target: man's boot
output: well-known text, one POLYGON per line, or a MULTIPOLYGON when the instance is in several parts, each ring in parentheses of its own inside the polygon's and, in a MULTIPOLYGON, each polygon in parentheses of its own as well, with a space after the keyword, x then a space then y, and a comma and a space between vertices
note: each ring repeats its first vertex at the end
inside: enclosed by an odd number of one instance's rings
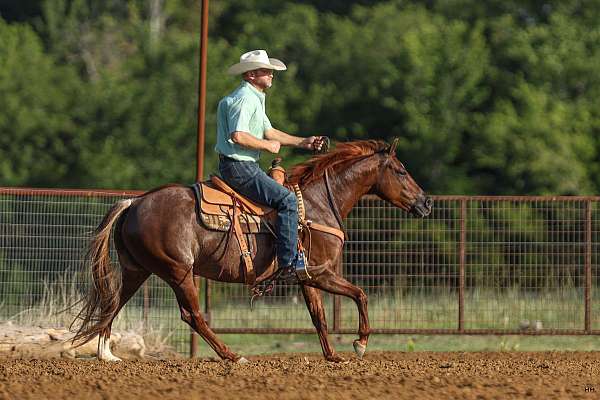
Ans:
POLYGON ((300 282, 311 278, 308 271, 308 263, 305 254, 303 250, 299 250, 296 257, 292 263, 286 267, 280 268, 281 272, 278 274, 277 279, 286 283, 291 284, 296 284, 300 282))

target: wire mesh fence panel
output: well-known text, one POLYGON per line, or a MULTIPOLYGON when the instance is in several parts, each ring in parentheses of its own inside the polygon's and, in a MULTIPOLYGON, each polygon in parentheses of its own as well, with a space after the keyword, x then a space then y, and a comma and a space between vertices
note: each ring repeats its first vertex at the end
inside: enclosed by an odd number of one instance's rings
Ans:
MULTIPOLYGON (((74 312, 58 312, 79 300, 86 291, 90 282, 89 266, 84 265, 85 252, 91 233, 114 202, 119 198, 130 197, 133 193, 90 191, 31 190, 1 189, 0 194, 0 317, 15 323, 67 327, 73 319, 74 312)), ((153 277, 133 297, 115 321, 114 330, 134 330, 154 335, 165 339, 180 352, 188 352, 189 329, 181 321, 172 290, 161 281, 153 277), (144 290, 148 296, 144 299, 144 290)), ((116 254, 113 247, 111 255, 116 262, 116 254)))
MULTIPOLYGON (((372 329, 457 329, 458 316, 458 261, 460 232, 459 227, 459 209, 456 201, 435 201, 432 214, 425 219, 414 217, 402 210, 394 207, 373 196, 369 196, 362 199, 352 212, 347 221, 348 240, 344 251, 344 275, 348 280, 364 289, 369 298, 369 315, 372 329)), ((342 305, 342 328, 347 329, 357 327, 358 320, 357 308, 351 300, 344 299, 342 305)))
POLYGON ((306 307, 302 293, 297 285, 277 284, 269 295, 255 299, 252 308, 250 307, 251 291, 244 285, 211 282, 210 324, 217 332, 232 331, 269 331, 307 330, 312 328, 312 323, 306 307))
MULTIPOLYGON (((346 219, 347 239, 343 256, 342 275, 351 282, 363 288, 368 296, 371 327, 377 331, 524 333, 600 333, 600 301, 596 295, 599 283, 600 213, 599 198, 492 197, 436 196, 432 214, 426 218, 417 218, 372 196, 365 196, 346 219)), ((91 233, 115 200, 133 195, 126 192, 0 189, 0 318, 20 323, 66 325, 71 322, 74 313, 56 313, 80 298, 90 284, 88 267, 84 266, 84 252, 91 233)), ((278 285, 272 294, 257 300, 250 310, 250 290, 243 285, 211 282, 209 296, 201 292, 202 308, 208 308, 207 320, 214 329, 223 332, 305 332, 313 329, 301 292, 297 286, 278 285)), ((165 283, 153 275, 129 302, 116 320, 115 329, 138 329, 186 355, 189 350, 190 330, 181 320, 175 296, 165 283)), ((326 294, 324 298, 330 331, 344 332, 357 331, 358 315, 354 301, 344 298, 340 300, 326 294)))
POLYGON ((582 330, 584 326, 585 254, 585 238, 586 202, 582 200, 523 199, 511 200, 484 199, 468 201, 467 222, 465 301, 465 328, 533 332, 547 329, 564 330, 582 330))
POLYGON ((65 289, 80 291, 82 283, 81 268, 87 236, 93 226, 97 223, 97 219, 107 208, 102 199, 92 198, 65 197, 57 195, 32 193, 27 195, 17 194, 5 194, 0 197, 0 295, 2 299, 2 313, 4 317, 13 316, 34 306, 42 300, 47 293, 66 283, 73 286, 65 289))
POLYGON ((589 215, 590 243, 586 250, 588 254, 591 269, 590 298, 590 326, 591 330, 600 331, 600 202, 589 202, 589 215))

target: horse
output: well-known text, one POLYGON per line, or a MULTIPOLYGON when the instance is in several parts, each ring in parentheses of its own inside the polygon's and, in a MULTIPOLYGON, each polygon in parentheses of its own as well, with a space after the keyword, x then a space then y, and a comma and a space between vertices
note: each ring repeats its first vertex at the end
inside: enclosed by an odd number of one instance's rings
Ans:
MULTIPOLYGON (((93 284, 84 299, 84 305, 70 327, 76 332, 72 342, 82 345, 98 337, 98 360, 119 361, 110 351, 111 326, 117 314, 150 275, 155 274, 167 283, 176 295, 182 320, 201 336, 221 359, 246 364, 247 359, 233 352, 218 338, 205 321, 200 310, 198 292, 194 282, 194 276, 230 283, 244 283, 243 268, 238 242, 227 239, 227 233, 208 230, 198 221, 194 193, 188 185, 166 185, 149 191, 137 197, 121 200, 112 205, 94 232, 89 244, 87 259, 91 269, 93 284), (112 235, 120 266, 111 262, 109 252, 112 235)), ((343 221, 364 194, 374 194, 412 215, 424 217, 431 213, 431 201, 395 156, 397 139, 391 145, 381 141, 369 140, 340 143, 331 152, 316 155, 291 169, 288 182, 299 186, 304 200, 306 219, 343 231, 343 221)), ((357 356, 361 359, 366 350, 370 333, 366 293, 339 275, 344 239, 327 232, 313 230, 308 259, 310 278, 299 282, 309 313, 319 338, 325 360, 333 362, 345 361, 335 351, 328 338, 328 331, 321 291, 349 297, 356 303, 359 315, 358 338, 352 343, 357 356)), ((272 235, 258 234, 253 236, 256 254, 252 255, 258 283, 275 274, 275 247, 272 235)))

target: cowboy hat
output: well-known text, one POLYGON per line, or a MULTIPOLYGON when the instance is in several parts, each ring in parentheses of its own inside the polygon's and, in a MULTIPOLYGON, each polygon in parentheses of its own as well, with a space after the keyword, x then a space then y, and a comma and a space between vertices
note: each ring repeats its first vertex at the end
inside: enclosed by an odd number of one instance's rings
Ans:
POLYGON ((228 70, 228 73, 232 75, 236 75, 257 69, 263 68, 281 71, 287 69, 286 65, 280 60, 273 58, 269 58, 265 50, 254 50, 244 53, 240 58, 240 62, 231 66, 228 70))

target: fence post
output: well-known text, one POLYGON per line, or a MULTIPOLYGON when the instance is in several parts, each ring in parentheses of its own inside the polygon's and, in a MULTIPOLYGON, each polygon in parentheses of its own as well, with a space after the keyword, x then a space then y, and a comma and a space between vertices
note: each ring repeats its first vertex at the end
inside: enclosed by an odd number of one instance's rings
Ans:
POLYGON ((591 205, 591 200, 587 199, 585 205, 586 203, 585 211, 586 209, 585 228, 585 284, 585 332, 589 334, 591 331, 591 283, 592 279, 591 266, 591 253, 592 249, 591 242, 592 238, 591 231, 591 218, 592 214, 591 205))
POLYGON ((464 333, 464 298, 465 276, 466 252, 466 198, 461 198, 460 203, 460 232, 459 255, 459 283, 458 326, 458 330, 460 333, 464 333))

